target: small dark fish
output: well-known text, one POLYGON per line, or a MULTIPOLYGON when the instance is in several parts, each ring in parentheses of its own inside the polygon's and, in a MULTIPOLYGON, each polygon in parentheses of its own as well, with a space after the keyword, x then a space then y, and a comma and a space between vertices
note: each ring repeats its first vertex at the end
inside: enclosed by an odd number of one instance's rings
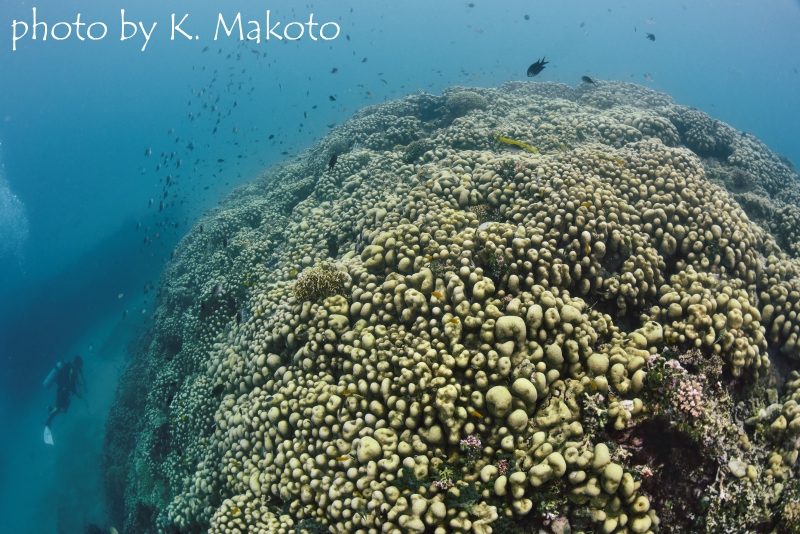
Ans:
POLYGON ((275 137, 274 134, 271 134, 268 139, 273 139, 275 137))
POLYGON ((195 147, 195 145, 193 141, 191 141, 187 146, 188 149, 193 150, 195 147))
POLYGON ((151 148, 147 148, 145 151, 144 155, 147 157, 148 157, 152 154, 152 150, 151 148))
POLYGON ((595 84, 595 81, 591 78, 587 76, 582 76, 581 80, 583 82, 591 84, 595 84))
POLYGON ((337 73, 339 69, 335 67, 333 67, 331 72, 332 74, 337 73))
POLYGON ((232 132, 233 133, 235 134, 238 133, 238 127, 234 126, 232 132))
POLYGON ((362 59, 362 63, 366 63, 368 60, 368 58, 366 57, 362 59))
POLYGON ((157 164, 156 169, 156 171, 159 171, 161 167, 161 164, 157 164))
POLYGON ((316 109, 317 107, 317 105, 313 105, 312 108, 312 109, 316 109))
POLYGON ((582 29, 585 25, 585 22, 581 22, 580 26, 582 29))
POLYGON ((349 42, 350 38, 349 33, 348 35, 347 33, 346 38, 349 42))
POLYGON ((385 84, 388 84, 388 82, 384 79, 381 79, 379 80, 385 84))
POLYGON ((218 283, 214 287, 212 293, 213 296, 217 296, 221 294, 223 290, 223 289, 222 285, 218 283))
POLYGON ((307 112, 304 111, 304 118, 307 118, 308 115, 307 112))
POLYGON ((334 154, 330 159, 329 164, 329 170, 332 170, 336 164, 338 160, 338 155, 334 154))
POLYGON ((530 20, 530 15, 527 14, 523 16, 524 20, 530 20))
POLYGON ((475 4, 473 3, 468 3, 465 5, 469 8, 474 8, 475 6, 475 4))
POLYGON ((218 130, 218 128, 219 127, 215 126, 212 132, 212 133, 216 133, 218 130))
POLYGON ((162 200, 159 204, 159 212, 163 211, 164 207, 164 204, 162 200))
POLYGON ((228 239, 224 237, 222 241, 223 247, 227 248, 228 244, 228 239))
POLYGON ((172 176, 170 173, 165 179, 165 183, 168 184, 170 183, 172 176))
POLYGON ((204 48, 201 53, 203 53, 209 50, 209 46, 208 46, 204 47, 204 48))
POLYGON ((123 310, 122 318, 125 319, 127 315, 127 310, 125 310, 124 312, 123 310))
POLYGON ((646 33, 646 38, 652 41, 655 41, 655 35, 651 33, 646 33))
POLYGON ((330 101, 336 101, 336 98, 332 95, 330 95, 329 98, 330 101))
POLYGON ((203 233, 204 229, 204 225, 200 224, 199 227, 199 232, 202 233, 203 233))
POLYGON ((532 77, 536 76, 542 72, 548 62, 544 60, 544 55, 541 59, 531 65, 530 66, 527 71, 527 76, 532 77))
POLYGON ((152 206, 154 201, 153 199, 150 199, 148 204, 148 208, 152 206))
POLYGON ((182 160, 180 159, 178 159, 176 164, 176 168, 180 168, 181 164, 182 164, 182 160))
POLYGON ((223 384, 219 384, 213 388, 211 393, 212 397, 216 397, 220 395, 225 389, 225 385, 223 384))
POLYGON ((168 131, 168 135, 172 135, 170 134, 174 133, 174 128, 169 128, 168 131))
POLYGON ((225 161, 224 159, 220 158, 217 160, 219 164, 220 163, 221 163, 225 161))

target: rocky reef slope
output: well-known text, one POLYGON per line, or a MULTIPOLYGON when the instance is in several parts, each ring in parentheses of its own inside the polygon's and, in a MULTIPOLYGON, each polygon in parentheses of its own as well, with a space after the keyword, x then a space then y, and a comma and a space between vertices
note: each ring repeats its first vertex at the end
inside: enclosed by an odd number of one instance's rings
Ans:
POLYGON ((160 282, 155 321, 120 383, 105 442, 106 492, 112 512, 130 533, 341 533, 682 532, 798 532, 800 484, 796 477, 800 432, 800 262, 800 189, 791 163, 773 154, 759 140, 641 86, 608 81, 574 89, 562 84, 513 82, 496 89, 449 88, 442 96, 416 95, 363 109, 311 149, 237 190, 182 239, 160 282))

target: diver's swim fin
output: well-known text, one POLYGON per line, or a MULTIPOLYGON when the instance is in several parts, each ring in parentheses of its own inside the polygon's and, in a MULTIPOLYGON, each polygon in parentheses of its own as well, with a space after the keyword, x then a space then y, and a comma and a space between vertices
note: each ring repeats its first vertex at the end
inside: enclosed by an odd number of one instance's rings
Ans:
POLYGON ((48 426, 44 426, 44 443, 50 445, 54 445, 54 444, 51 432, 48 426))

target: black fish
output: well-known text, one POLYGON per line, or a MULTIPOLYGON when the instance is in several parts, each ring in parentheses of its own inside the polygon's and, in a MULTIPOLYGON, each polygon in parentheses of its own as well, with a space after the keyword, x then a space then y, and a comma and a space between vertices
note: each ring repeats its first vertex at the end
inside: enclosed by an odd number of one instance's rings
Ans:
POLYGON ((591 78, 587 76, 582 76, 581 80, 583 82, 591 84, 595 84, 595 81, 591 78))
POLYGON ((221 163, 225 161, 224 159, 220 158, 218 159, 218 163, 221 163))
POLYGON ((273 139, 275 137, 274 134, 271 134, 268 139, 273 139))
POLYGON ((580 26, 582 29, 585 25, 585 22, 581 22, 580 26))
POLYGON ((333 73, 337 73, 339 69, 334 67, 331 72, 333 75, 333 73))
POLYGON ((362 59, 362 63, 366 63, 368 61, 368 57, 367 59, 366 57, 362 59))
POLYGON ((329 96, 330 101, 336 101, 336 98, 332 95, 329 96))
POLYGON ((530 16, 527 14, 523 16, 524 20, 530 20, 530 16))
POLYGON ((304 111, 304 118, 307 118, 308 115, 307 112, 304 111))
POLYGON ((646 38, 652 41, 655 41, 655 35, 651 33, 646 33, 646 38))
POLYGON ((147 148, 145 151, 144 155, 147 157, 148 157, 152 154, 152 150, 151 148, 147 148))
POLYGON ((527 72, 527 76, 532 77, 536 76, 542 72, 548 62, 544 60, 543 56, 541 59, 534 63, 528 68, 527 72))
POLYGON ((223 238, 222 243, 225 248, 228 246, 228 240, 227 238, 223 238))
POLYGON ((349 42, 350 38, 349 33, 348 35, 347 33, 346 38, 349 42))
POLYGON ((329 165, 329 170, 332 170, 336 164, 338 160, 338 156, 335 154, 330 158, 329 165))

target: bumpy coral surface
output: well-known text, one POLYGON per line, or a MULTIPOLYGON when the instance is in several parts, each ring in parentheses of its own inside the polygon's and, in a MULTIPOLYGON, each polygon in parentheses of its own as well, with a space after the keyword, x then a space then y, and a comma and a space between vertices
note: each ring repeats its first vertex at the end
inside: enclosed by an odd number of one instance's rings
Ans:
POLYGON ((310 150, 235 192, 183 239, 162 278, 155 322, 123 380, 108 426, 105 463, 109 501, 127 532, 309 533, 590 532, 796 532, 800 508, 796 471, 800 436, 800 282, 797 175, 758 141, 654 91, 628 84, 600 81, 590 87, 545 83, 509 83, 497 89, 450 89, 440 97, 424 94, 364 109, 310 150), (332 153, 339 163, 326 169, 332 153))

